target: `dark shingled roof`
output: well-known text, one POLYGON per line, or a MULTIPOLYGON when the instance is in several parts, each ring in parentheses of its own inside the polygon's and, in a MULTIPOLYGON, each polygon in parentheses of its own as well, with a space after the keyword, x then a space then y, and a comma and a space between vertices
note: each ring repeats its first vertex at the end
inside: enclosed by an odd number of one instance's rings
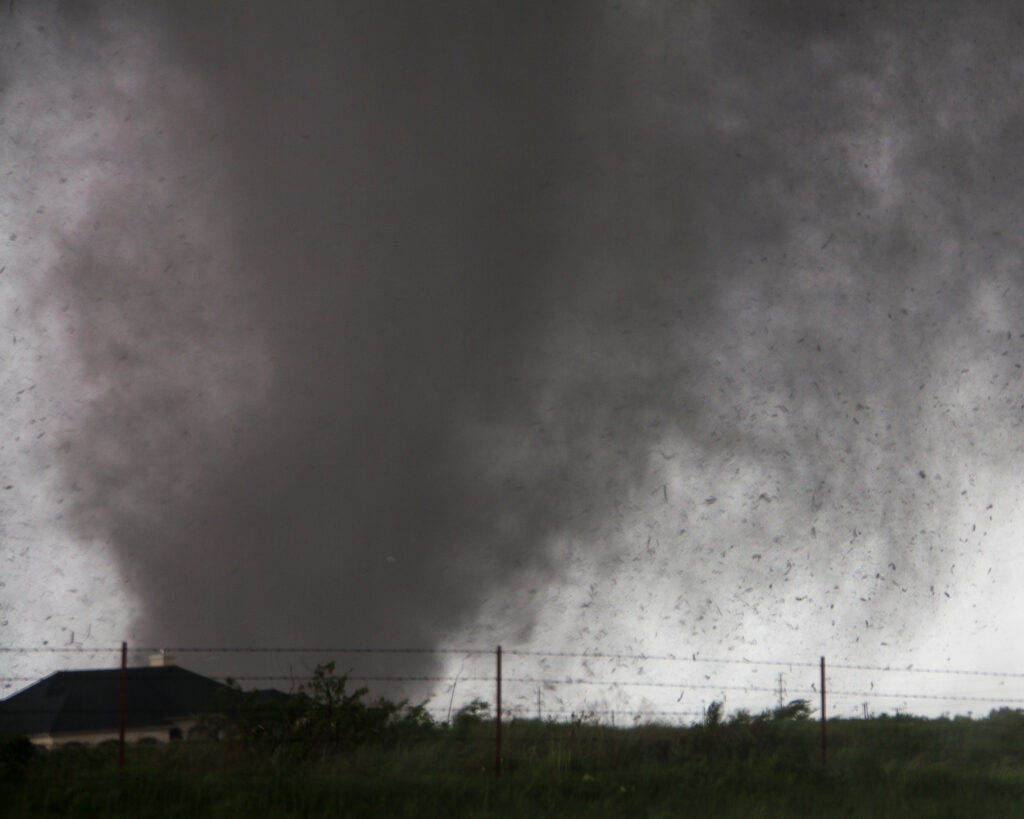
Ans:
MULTIPOLYGON (((0 702, 0 732, 32 734, 118 730, 121 683, 121 669, 101 669, 57 672, 22 691, 0 702)), ((228 688, 223 684, 174 665, 157 667, 127 668, 126 705, 126 728, 165 725, 174 719, 209 711, 216 705, 218 693, 228 688)))

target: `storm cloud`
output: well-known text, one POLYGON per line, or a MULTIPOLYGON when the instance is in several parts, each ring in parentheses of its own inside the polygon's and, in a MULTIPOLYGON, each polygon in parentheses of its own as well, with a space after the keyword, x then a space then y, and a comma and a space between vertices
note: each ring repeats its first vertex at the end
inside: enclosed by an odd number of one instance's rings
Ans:
MULTIPOLYGON (((962 569, 989 559, 981 533, 966 523, 992 515, 989 495, 1019 463, 1022 351, 1019 146, 1020 10, 1016 4, 959 5, 579 3, 441 4, 231 3, 152 6, 96 2, 13 8, 5 20, 3 72, 27 90, 20 107, 4 101, 5 129, 33 164, 16 185, 47 205, 24 230, 45 248, 43 273, 9 261, 6 276, 38 276, 28 301, 39 325, 66 334, 61 369, 35 364, 65 413, 52 447, 37 454, 57 471, 66 532, 106 544, 142 607, 137 639, 150 644, 435 646, 502 609, 501 641, 529 643, 540 615, 529 593, 612 579, 586 627, 633 621, 637 646, 651 627, 634 602, 668 613, 689 639, 749 639, 752 627, 814 622, 850 647, 882 616, 891 639, 908 639, 962 569), (50 120, 32 103, 50 99, 50 120)), ((26 244, 25 234, 7 240, 9 258, 26 244)))

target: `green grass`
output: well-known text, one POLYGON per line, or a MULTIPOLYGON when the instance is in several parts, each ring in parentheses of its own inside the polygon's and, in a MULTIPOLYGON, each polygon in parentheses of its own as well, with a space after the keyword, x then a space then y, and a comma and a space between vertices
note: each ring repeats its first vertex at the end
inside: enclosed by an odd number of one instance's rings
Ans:
POLYGON ((828 764, 821 765, 819 723, 738 716, 725 723, 684 728, 652 725, 626 729, 582 723, 562 724, 518 720, 505 726, 502 777, 494 777, 493 723, 480 720, 453 728, 436 727, 396 742, 365 744, 334 751, 307 747, 254 748, 234 743, 186 741, 168 745, 128 746, 126 769, 118 771, 116 746, 40 751, 0 767, 0 816, 13 817, 77 816, 288 817, 689 817, 1024 817, 1024 713, 1002 711, 983 720, 894 718, 829 721, 828 764))

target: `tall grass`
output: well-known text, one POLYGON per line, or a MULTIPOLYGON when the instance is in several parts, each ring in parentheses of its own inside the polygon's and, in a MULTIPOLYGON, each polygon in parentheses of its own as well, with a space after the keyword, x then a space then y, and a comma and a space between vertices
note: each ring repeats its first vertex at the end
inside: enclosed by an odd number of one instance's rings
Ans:
POLYGON ((494 776, 494 722, 479 717, 410 734, 397 741, 376 741, 307 753, 206 740, 129 747, 126 769, 117 771, 115 746, 54 749, 1 765, 0 814, 6 817, 69 816, 242 816, 447 817, 828 817, 1018 817, 1024 815, 1024 712, 999 711, 982 720, 898 718, 829 721, 827 765, 820 761, 820 725, 809 720, 743 716, 690 727, 647 725, 626 729, 577 721, 568 724, 528 720, 505 724, 502 776, 494 776))

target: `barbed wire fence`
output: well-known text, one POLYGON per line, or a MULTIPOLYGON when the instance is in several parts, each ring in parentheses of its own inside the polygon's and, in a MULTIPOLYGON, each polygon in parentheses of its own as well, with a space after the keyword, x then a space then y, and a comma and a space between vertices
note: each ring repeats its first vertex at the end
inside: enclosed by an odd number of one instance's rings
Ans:
MULTIPOLYGON (((724 703, 727 710, 758 713, 800 698, 819 712, 823 681, 826 687, 828 716, 847 718, 891 713, 928 715, 985 713, 998 708, 1024 708, 1024 672, 827 662, 825 680, 820 678, 821 660, 579 651, 551 651, 504 648, 502 677, 495 676, 495 648, 444 648, 205 646, 129 647, 132 666, 147 665, 156 656, 221 682, 233 680, 244 688, 275 689, 288 693, 313 680, 315 666, 333 661, 350 683, 384 695, 397 695, 421 703, 436 721, 446 722, 474 700, 487 703, 493 715, 499 684, 502 688, 501 715, 504 719, 587 720, 623 725, 651 722, 690 724, 703 720, 710 702, 724 703), (439 669, 436 673, 407 672, 409 667, 439 669)), ((117 667, 123 647, 0 647, 0 689, 6 697, 38 681, 38 676, 10 673, 11 658, 45 654, 60 660, 46 664, 56 670, 117 667)))
MULTIPOLYGON (((1024 682, 1024 673, 1009 671, 838 663, 827 665, 823 655, 818 661, 624 653, 489 648, 229 647, 128 648, 125 642, 119 647, 0 647, 0 687, 12 695, 0 702, 0 713, 47 719, 51 705, 22 705, 15 695, 39 680, 34 675, 10 673, 11 658, 52 656, 64 670, 99 671, 104 678, 102 702, 78 703, 76 713, 104 723, 86 738, 76 735, 69 741, 104 742, 117 720, 118 766, 124 768, 126 741, 183 737, 186 730, 179 725, 153 737, 153 726, 138 728, 146 709, 132 710, 128 706, 130 686, 147 686, 165 668, 168 680, 186 670, 211 680, 261 692, 297 693, 316 681, 324 666, 356 687, 421 708, 436 725, 458 726, 462 714, 493 721, 494 774, 501 775, 503 761, 502 723, 511 728, 539 723, 621 727, 713 725, 723 717, 739 719, 742 714, 764 714, 800 700, 800 712, 821 720, 820 761, 826 762, 829 732, 826 717, 853 718, 889 714, 948 716, 951 711, 1024 710, 1024 697, 1016 696, 1024 682), (129 655, 132 667, 152 666, 129 683, 129 655), (134 735, 127 740, 128 715, 133 714, 134 735), (119 692, 119 706, 114 706, 115 687, 119 692)), ((35 742, 62 744, 70 739, 43 730, 35 742)), ((554 749, 559 737, 545 728, 554 749)))

